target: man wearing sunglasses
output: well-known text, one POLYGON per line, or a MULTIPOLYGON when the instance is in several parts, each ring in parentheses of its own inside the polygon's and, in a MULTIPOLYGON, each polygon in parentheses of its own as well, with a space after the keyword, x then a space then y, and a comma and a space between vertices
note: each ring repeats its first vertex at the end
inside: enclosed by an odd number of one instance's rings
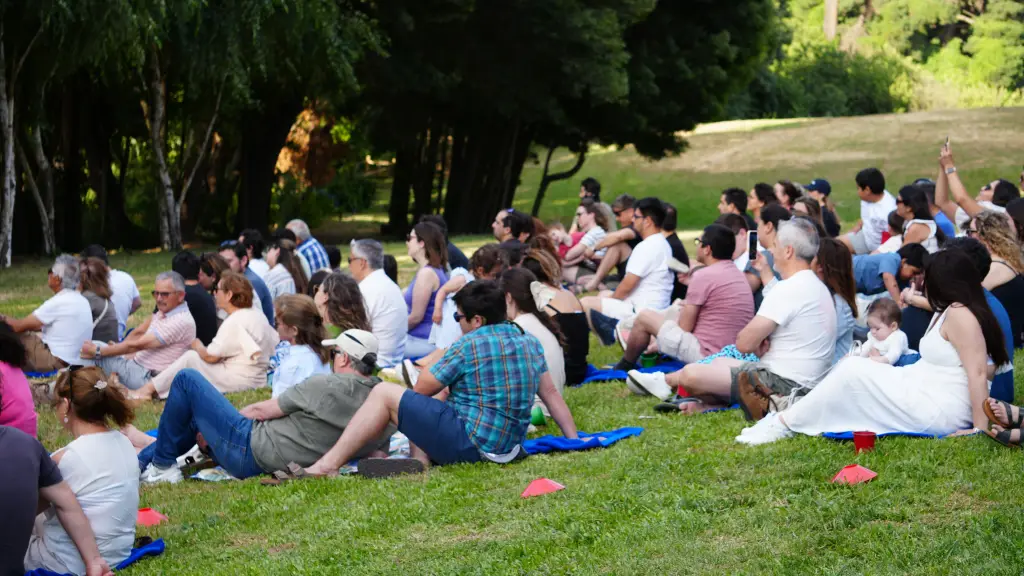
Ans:
POLYGON ((81 354, 83 358, 94 360, 99 367, 109 374, 117 374, 121 384, 132 390, 138 389, 189 350, 192 342, 196 337, 196 323, 185 301, 185 280, 178 272, 168 271, 159 274, 156 278, 152 294, 156 302, 157 311, 126 339, 119 343, 104 344, 87 340, 82 346, 81 354))
POLYGON ((306 472, 316 475, 336 474, 341 466, 355 456, 358 450, 393 424, 410 439, 412 459, 369 459, 359 462, 360 473, 376 477, 423 471, 432 462, 442 465, 463 462, 488 462, 506 463, 524 456, 522 443, 525 439, 535 395, 539 395, 566 438, 578 438, 571 412, 555 388, 539 340, 508 321, 505 296, 493 281, 481 280, 469 284, 454 297, 458 310, 456 316, 464 335, 451 346, 436 364, 420 372, 412 391, 398 384, 382 383, 376 386, 335 445, 306 472))

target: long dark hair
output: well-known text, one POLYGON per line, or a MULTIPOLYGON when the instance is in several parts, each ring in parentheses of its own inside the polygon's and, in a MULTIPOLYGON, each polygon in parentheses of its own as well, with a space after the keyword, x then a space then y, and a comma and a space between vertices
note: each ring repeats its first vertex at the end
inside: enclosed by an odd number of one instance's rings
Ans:
MULTIPOLYGON (((924 190, 915 185, 909 185, 901 188, 898 195, 902 203, 908 207, 913 212, 913 218, 918 220, 935 221, 931 213, 928 197, 924 190)), ((939 243, 945 242, 945 235, 940 228, 936 224, 936 237, 939 243)))
POLYGON ((501 273, 498 282, 499 289, 504 293, 509 295, 522 312, 532 314, 539 320, 541 324, 555 336, 561 347, 565 347, 565 339, 558 326, 548 314, 540 312, 537 306, 531 290, 531 282, 539 282, 536 276, 528 270, 523 268, 510 268, 501 273))
POLYGON ((108 426, 110 420, 121 429, 134 419, 134 411, 119 387, 107 382, 108 379, 99 367, 72 366, 58 376, 54 390, 55 399, 67 399, 75 415, 86 422, 108 426))
POLYGON ((9 365, 15 368, 23 368, 26 363, 26 349, 20 338, 6 322, 0 322, 0 361, 9 365))
POLYGON ((434 267, 443 269, 447 268, 448 262, 448 255, 444 232, 437 225, 430 222, 420 222, 413 227, 413 230, 416 234, 417 239, 424 244, 424 250, 428 265, 434 267))
POLYGON ((276 240, 276 245, 279 249, 277 261, 286 269, 292 278, 295 285, 296 293, 301 294, 306 292, 308 284, 302 265, 295 253, 296 245, 293 241, 285 239, 276 240))
MULTIPOLYGON (((325 292, 328 298, 326 306, 328 317, 323 319, 344 331, 350 329, 371 330, 371 325, 365 307, 364 300, 357 283, 353 278, 341 272, 332 272, 321 284, 320 289, 325 292)), ((437 225, 429 224, 434 229, 437 225)))
POLYGON ((997 366, 1009 362, 1003 334, 995 317, 988 305, 982 287, 980 274, 970 258, 961 250, 945 250, 934 254, 925 264, 925 289, 929 304, 936 313, 941 313, 954 303, 961 303, 973 314, 980 324, 983 333, 988 354, 997 366))
POLYGON ((856 300, 856 286, 851 253, 845 244, 833 238, 821 238, 817 258, 818 264, 821 268, 825 284, 833 294, 838 294, 849 306, 854 318, 858 318, 858 310, 856 300))

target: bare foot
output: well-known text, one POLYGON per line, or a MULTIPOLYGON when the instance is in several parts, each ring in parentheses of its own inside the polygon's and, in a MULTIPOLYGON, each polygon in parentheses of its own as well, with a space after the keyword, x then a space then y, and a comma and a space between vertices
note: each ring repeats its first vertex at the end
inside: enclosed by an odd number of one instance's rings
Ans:
POLYGON ((129 424, 121 429, 121 431, 129 440, 137 451, 140 451, 156 441, 156 439, 146 434, 138 429, 133 425, 129 424))
POLYGON ((682 414, 690 415, 704 413, 706 411, 724 407, 724 405, 706 403, 700 400, 692 400, 683 402, 679 405, 679 409, 682 414))

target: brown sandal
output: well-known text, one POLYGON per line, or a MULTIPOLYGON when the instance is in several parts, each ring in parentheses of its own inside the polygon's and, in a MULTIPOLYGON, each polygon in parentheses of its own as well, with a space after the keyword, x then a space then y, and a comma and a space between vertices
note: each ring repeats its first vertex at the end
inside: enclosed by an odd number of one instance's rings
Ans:
POLYGON ((294 462, 290 462, 287 467, 287 471, 278 470, 273 472, 271 477, 261 479, 260 484, 268 486, 278 486, 289 481, 311 477, 305 470, 305 469, 294 462))
MULTIPOLYGON (((1021 428, 1024 423, 1024 410, 1005 401, 997 400, 995 401, 1002 405, 1007 415, 1007 423, 1006 428, 1009 429, 1021 428), (1013 409, 1017 409, 1017 417, 1013 419, 1013 409)), ((1002 427, 1002 425, 992 409, 989 402, 993 398, 988 398, 983 404, 983 409, 989 421, 1002 427)))

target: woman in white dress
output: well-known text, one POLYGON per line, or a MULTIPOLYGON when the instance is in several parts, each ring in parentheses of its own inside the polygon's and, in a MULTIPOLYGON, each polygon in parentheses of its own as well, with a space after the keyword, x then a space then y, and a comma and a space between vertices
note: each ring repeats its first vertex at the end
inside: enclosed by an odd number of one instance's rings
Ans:
POLYGON ((906 432, 942 436, 966 429, 972 432, 989 428, 985 407, 993 365, 1001 365, 1008 360, 1001 330, 985 299, 977 269, 961 250, 938 252, 925 268, 926 294, 935 313, 931 326, 919 344, 921 360, 910 366, 899 368, 857 357, 845 359, 819 384, 800 401, 782 412, 770 414, 736 438, 737 442, 752 445, 763 444, 799 434, 816 435, 827 432, 870 431, 877 433, 906 432))
POLYGON ((944 242, 946 235, 939 229, 930 212, 928 198, 924 191, 916 186, 910 185, 900 189, 897 199, 897 213, 904 218, 902 244, 920 243, 929 253, 933 254, 938 251, 940 243, 944 242))
MULTIPOLYGON (((107 382, 103 371, 95 366, 62 371, 55 386, 56 414, 65 429, 75 438, 72 442, 52 455, 63 477, 74 493, 93 531, 99 551, 108 565, 115 566, 127 558, 133 546, 139 497, 139 470, 136 452, 128 438, 118 430, 109 428, 108 421, 120 427, 127 426, 133 418, 133 412, 119 388, 107 382)), ((86 574, 86 567, 71 537, 62 526, 54 508, 50 507, 39 516, 24 559, 24 570, 43 569, 62 574, 86 574)))

